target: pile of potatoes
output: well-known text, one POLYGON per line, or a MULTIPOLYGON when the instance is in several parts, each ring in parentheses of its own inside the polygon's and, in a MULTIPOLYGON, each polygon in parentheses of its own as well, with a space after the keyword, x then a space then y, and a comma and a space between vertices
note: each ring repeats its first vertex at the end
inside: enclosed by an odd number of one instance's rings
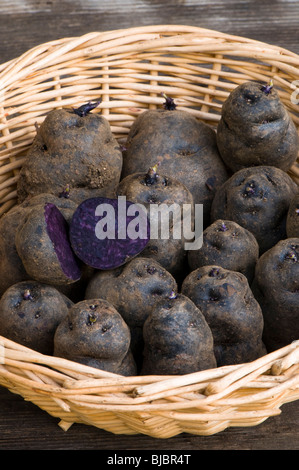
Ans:
POLYGON ((166 97, 162 108, 141 112, 131 127, 123 150, 112 133, 108 121, 95 109, 100 103, 88 103, 76 109, 55 109, 49 113, 37 131, 18 179, 18 204, 0 218, 0 335, 47 355, 53 355, 122 375, 150 374, 161 375, 186 374, 206 369, 252 361, 299 338, 299 190, 288 172, 298 157, 299 141, 297 130, 274 86, 253 81, 236 86, 223 105, 221 117, 216 131, 186 111, 179 110, 172 98, 166 97), (168 222, 170 237, 151 238, 148 211, 155 203, 190 207, 190 226, 194 229, 202 215, 203 225, 201 246, 186 248, 186 233, 176 237, 174 220, 168 222), (128 237, 126 230, 133 225, 136 208, 141 206, 147 210, 139 214, 146 222, 144 236, 128 237), (121 198, 125 199, 125 219, 119 212, 112 225, 107 213, 97 214, 99 204, 116 207, 121 198), (123 237, 96 237, 98 224, 108 232, 126 229, 123 237), (201 204, 202 213, 195 210, 201 204))

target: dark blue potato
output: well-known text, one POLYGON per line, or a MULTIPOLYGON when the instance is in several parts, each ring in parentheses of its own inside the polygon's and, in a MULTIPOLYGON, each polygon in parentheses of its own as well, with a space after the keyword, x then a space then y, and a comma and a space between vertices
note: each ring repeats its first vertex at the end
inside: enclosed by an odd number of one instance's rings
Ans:
POLYGON ((298 191, 298 186, 287 173, 280 169, 272 166, 256 166, 242 169, 233 174, 217 191, 212 204, 211 213, 211 221, 213 222, 219 219, 224 219, 231 220, 253 233, 259 245, 261 254, 273 246, 280 240, 286 237, 286 220, 289 207, 291 201, 298 191))
POLYGON ((145 173, 135 173, 122 179, 117 189, 117 196, 125 196, 131 202, 143 204, 151 215, 150 207, 154 205, 163 215, 160 220, 154 222, 159 228, 156 235, 152 237, 147 246, 142 252, 142 256, 154 259, 158 262, 176 277, 181 276, 182 271, 186 269, 186 256, 185 241, 192 241, 185 239, 184 235, 183 214, 183 205, 187 205, 190 210, 190 222, 186 219, 187 228, 193 231, 194 227, 194 204, 192 195, 183 183, 171 177, 167 177, 163 175, 163 167, 160 174, 156 165, 145 173), (168 234, 163 238, 160 231, 163 226, 162 224, 169 225, 168 234), (178 207, 178 214, 177 219, 173 220, 172 208, 178 207), (175 234, 178 227, 181 234, 175 234), (169 216, 167 211, 169 208, 169 216))
POLYGON ((287 238, 299 238, 299 191, 292 200, 290 204, 287 216, 286 227, 287 238))
POLYGON ((122 167, 122 153, 119 145, 112 133, 109 122, 100 113, 90 113, 81 115, 70 109, 55 109, 48 114, 38 130, 35 138, 27 154, 26 162, 24 163, 20 172, 17 188, 19 203, 29 196, 32 196, 45 192, 67 197, 79 203, 88 198, 96 196, 103 196, 114 197, 116 187, 119 181, 122 167))
POLYGON ((253 234, 248 230, 233 221, 218 219, 203 231, 203 243, 201 248, 197 250, 189 250, 188 257, 189 266, 192 271, 202 266, 209 265, 218 265, 227 269, 240 272, 246 276, 250 284, 253 281, 255 266, 259 256, 259 246, 253 234))
POLYGON ((191 113, 181 110, 158 109, 145 111, 136 119, 131 127, 126 144, 126 149, 123 156, 123 163, 122 178, 137 172, 147 172, 148 168, 154 166, 157 162, 161 163, 164 175, 174 178, 182 182, 192 194, 195 204, 203 204, 204 222, 206 227, 209 223, 210 208, 216 190, 228 177, 227 171, 218 151, 216 140, 216 134, 212 128, 195 118, 191 113))
POLYGON ((77 281, 81 278, 81 269, 71 247, 68 236, 69 227, 64 217, 57 207, 51 203, 35 204, 24 217, 17 230, 15 240, 17 251, 27 272, 33 279, 53 285, 64 285, 73 283, 77 281))
POLYGON ((177 375, 191 373, 216 367, 216 363, 212 333, 202 313, 189 298, 181 294, 176 294, 160 301, 153 307, 152 311, 146 320, 143 327, 144 349, 143 356, 143 363, 141 373, 145 375, 177 375))
POLYGON ((76 208, 78 204, 74 201, 68 198, 62 197, 57 196, 50 193, 41 193, 31 197, 26 198, 18 207, 22 208, 24 212, 25 211, 30 208, 37 204, 42 204, 50 203, 55 205, 60 211, 68 223, 70 223, 71 219, 76 208))
POLYGON ((29 280, 17 283, 9 287, 0 299, 0 335, 39 352, 43 354, 52 355, 54 348, 54 335, 58 324, 67 316, 69 308, 74 304, 69 299, 58 291, 55 287, 34 281, 29 280))
POLYGON ((24 209, 20 206, 12 208, 12 209, 1 217, 0 222, 0 294, 0 298, 7 288, 16 283, 31 278, 26 271, 16 249, 15 242, 15 236, 20 220, 24 214, 24 209))
POLYGON ((118 199, 102 198, 90 198, 79 205, 73 216, 70 228, 70 239, 72 247, 77 256, 81 260, 87 265, 102 270, 113 269, 127 262, 140 253, 141 253, 148 243, 150 235, 150 226, 148 217, 146 211, 139 209, 132 203, 128 201, 123 201, 124 205, 119 205, 118 199), (130 210, 132 210, 132 215, 128 215, 130 210))
MULTIPOLYGON (((66 220, 69 224, 77 205, 73 200, 58 197, 51 194, 42 193, 33 197, 27 199, 21 204, 14 207, 0 218, 0 226, 0 297, 7 288, 16 283, 22 281, 32 278, 26 271, 16 248, 15 237, 18 228, 23 222, 24 218, 34 205, 44 203, 52 203, 59 209, 66 220)), ((77 282, 64 286, 60 285, 56 287, 73 300, 77 300, 85 288, 85 283, 87 278, 90 273, 90 268, 84 266, 82 278, 77 282)))
POLYGON ((188 275, 183 282, 181 292, 193 301, 203 314, 212 332, 214 341, 214 351, 218 366, 250 362, 266 354, 266 350, 262 341, 263 325, 263 317, 261 309, 250 288, 246 277, 241 273, 225 269, 215 265, 213 266, 204 266, 195 270, 188 275))
POLYGON ((288 238, 279 242, 259 258, 256 266, 255 277, 252 286, 252 290, 262 309, 264 320, 264 328, 263 339, 269 353, 289 344, 293 341, 299 339, 299 238, 288 238))
MULTIPOLYGON (((57 196, 49 193, 42 193, 35 196, 26 198, 24 202, 18 206, 21 214, 29 210, 34 204, 45 203, 53 203, 60 211, 68 224, 70 224, 73 215, 76 209, 78 204, 70 198, 57 196)), ((82 265, 81 267, 82 273, 81 278, 76 282, 64 285, 56 285, 57 288, 75 302, 81 300, 82 300, 87 282, 89 278, 93 273, 93 269, 87 266, 82 265)), ((16 236, 13 236, 13 243, 16 236)))
POLYGON ((139 365, 143 347, 142 330, 144 322, 150 313, 157 301, 169 297, 173 292, 177 292, 177 284, 173 276, 155 260, 141 257, 135 258, 118 268, 112 270, 96 272, 89 282, 85 294, 85 299, 100 298, 105 299, 111 303, 123 317, 126 323, 130 327, 131 333, 131 347, 136 361, 139 365))
POLYGON ((56 330, 54 338, 54 355, 83 364, 103 370, 123 375, 135 375, 136 371, 135 363, 130 348, 130 330, 116 309, 106 300, 97 298, 79 302, 73 305, 69 312, 67 317, 62 320, 56 330))
POLYGON ((62 199, 51 194, 45 194, 43 193, 34 197, 27 199, 21 204, 14 207, 9 211, 3 215, 0 221, 0 257, 1 261, 0 266, 0 297, 6 289, 15 283, 26 280, 31 278, 25 269, 16 248, 15 240, 15 236, 18 228, 25 216, 31 209, 34 205, 49 202, 54 203, 61 211, 68 222, 77 206, 74 202, 68 199, 62 199))
POLYGON ((246 167, 261 165, 271 165, 286 171, 292 166, 298 157, 299 147, 299 141, 296 127, 284 105, 281 101, 278 93, 274 87, 268 87, 258 82, 253 81, 243 83, 234 89, 222 107, 222 116, 217 129, 217 142, 220 153, 227 166, 234 172, 246 167))

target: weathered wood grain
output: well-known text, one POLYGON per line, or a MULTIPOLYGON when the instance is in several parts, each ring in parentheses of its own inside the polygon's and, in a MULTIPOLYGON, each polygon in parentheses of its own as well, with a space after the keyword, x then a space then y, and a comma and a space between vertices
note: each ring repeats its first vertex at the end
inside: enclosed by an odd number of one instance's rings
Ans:
POLYGON ((268 0, 261 2, 257 0, 247 1, 226 0, 213 2, 209 1, 182 0, 168 1, 163 2, 155 0, 118 0, 100 1, 92 0, 30 1, 14 1, 2 0, 0 4, 0 59, 1 63, 18 56, 30 48, 47 41, 63 37, 78 36, 91 31, 103 31, 134 26, 158 24, 185 24, 198 26, 247 37, 278 45, 299 53, 298 23, 299 15, 299 1, 278 1, 268 0))

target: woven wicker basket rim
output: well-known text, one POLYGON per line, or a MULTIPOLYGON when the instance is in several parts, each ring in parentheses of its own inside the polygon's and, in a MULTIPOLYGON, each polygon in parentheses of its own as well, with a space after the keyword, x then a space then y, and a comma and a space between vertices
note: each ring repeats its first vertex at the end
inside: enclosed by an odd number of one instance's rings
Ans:
MULTIPOLYGON (((264 81, 273 80, 297 127, 299 126, 298 107, 290 98, 295 91, 299 78, 299 56, 291 51, 254 40, 196 27, 181 25, 157 25, 103 32, 92 32, 79 37, 63 38, 37 46, 0 66, 0 217, 17 203, 16 185, 19 171, 39 125, 49 111, 56 107, 71 107, 102 97, 102 102, 99 110, 108 120, 119 142, 123 142, 134 119, 146 109, 156 109, 163 101, 161 92, 174 96, 180 109, 186 109, 213 127, 217 126, 222 104, 232 89, 243 81, 254 79, 264 81)), ((107 430, 116 434, 145 434, 160 438, 168 438, 183 432, 202 435, 210 435, 232 426, 254 426, 279 413, 281 404, 299 399, 299 341, 295 342, 252 363, 220 368, 177 377, 123 377, 86 367, 69 361, 42 355, 0 336, 0 384, 21 395, 60 420, 60 426, 66 430, 72 423, 80 422, 107 430)), ((289 174, 299 183, 298 160, 289 174)))

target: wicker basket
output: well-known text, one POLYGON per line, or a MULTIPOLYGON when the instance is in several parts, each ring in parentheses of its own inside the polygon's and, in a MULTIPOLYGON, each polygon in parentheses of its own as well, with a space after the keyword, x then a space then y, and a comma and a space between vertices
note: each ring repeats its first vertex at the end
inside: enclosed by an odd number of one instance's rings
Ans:
MULTIPOLYGON (((123 142, 135 117, 146 109, 159 107, 164 100, 161 93, 174 97, 179 108, 187 110, 213 127, 217 127, 222 103, 235 86, 246 80, 258 79, 267 82, 272 79, 295 123, 299 127, 298 106, 292 96, 296 98, 299 75, 299 56, 284 49, 259 42, 195 27, 160 25, 101 33, 93 32, 82 37, 61 39, 38 46, 19 57, 0 66, 0 216, 16 204, 16 182, 28 148, 36 132, 36 127, 53 108, 78 106, 90 100, 102 99, 101 106, 94 112, 100 112, 108 119, 119 142, 123 142)), ((66 430, 74 423, 84 423, 118 434, 144 434, 158 438, 168 438, 184 432, 199 435, 211 435, 231 426, 254 426, 279 413, 282 404, 299 399, 299 340, 251 363, 222 367, 182 376, 148 376, 124 377, 105 372, 55 357, 46 356, 0 337, 0 385, 32 402, 59 420, 60 426, 66 430)), ((299 183, 299 171, 296 163, 290 171, 292 177, 299 183)))

